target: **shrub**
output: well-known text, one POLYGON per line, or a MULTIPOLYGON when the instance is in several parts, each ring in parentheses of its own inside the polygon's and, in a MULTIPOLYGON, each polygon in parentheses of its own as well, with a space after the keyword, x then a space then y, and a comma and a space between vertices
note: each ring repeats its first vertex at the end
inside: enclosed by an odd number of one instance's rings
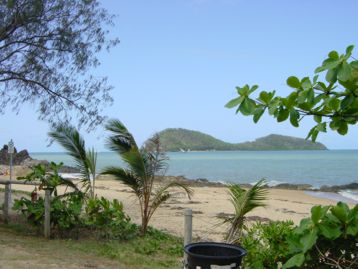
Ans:
POLYGON ((358 247, 358 205, 351 209, 344 203, 340 202, 335 206, 314 206, 311 210, 311 217, 302 220, 299 226, 295 228, 292 234, 288 239, 290 250, 291 258, 284 264, 284 268, 291 268, 295 267, 302 268, 358 268, 357 245, 358 247))
POLYGON ((137 234, 138 229, 136 225, 132 223, 129 216, 123 212, 123 204, 116 199, 115 198, 112 202, 102 197, 100 199, 98 198, 89 199, 87 203, 86 210, 85 224, 89 227, 95 229, 100 237, 110 239, 129 239, 133 237, 137 234))
MULTIPOLYGON (((54 197, 51 201, 51 211, 50 215, 51 225, 53 229, 57 229, 61 231, 69 230, 79 226, 81 222, 80 218, 82 205, 82 195, 75 193, 71 193, 70 195, 54 197)), ((15 200, 14 206, 14 210, 20 211, 24 215, 25 215, 28 221, 32 224, 39 227, 43 226, 44 216, 44 200, 41 196, 37 201, 32 201, 23 197, 19 200, 15 200)))
POLYGON ((255 269, 264 268, 277 268, 279 262, 283 264, 289 251, 289 248, 287 240, 288 236, 293 232, 293 221, 273 221, 266 224, 257 221, 253 226, 244 228, 244 233, 245 235, 242 239, 242 245, 247 251, 247 255, 244 260, 245 268, 251 268, 255 269))

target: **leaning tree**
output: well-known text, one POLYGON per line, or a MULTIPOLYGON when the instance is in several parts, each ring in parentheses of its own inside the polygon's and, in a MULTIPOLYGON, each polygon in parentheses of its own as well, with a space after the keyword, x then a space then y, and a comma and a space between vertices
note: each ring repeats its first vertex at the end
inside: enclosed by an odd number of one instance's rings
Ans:
POLYGON ((278 122, 289 120, 293 126, 298 127, 301 120, 305 117, 313 117, 315 124, 309 132, 307 137, 315 141, 319 132, 326 132, 327 128, 337 132, 341 135, 345 135, 348 131, 348 125, 355 125, 358 121, 358 60, 352 56, 353 45, 347 47, 346 52, 340 55, 337 51, 331 51, 323 62, 322 65, 316 68, 313 78, 305 77, 301 79, 291 75, 287 80, 287 84, 294 90, 286 97, 276 96, 275 91, 261 91, 257 96, 253 96, 258 87, 257 85, 252 86, 246 85, 237 88, 238 97, 234 98, 226 104, 226 108, 236 108, 236 113, 240 113, 246 116, 253 116, 254 123, 258 122, 261 117, 265 112, 277 119, 278 122), (325 71, 325 76, 323 81, 319 75, 325 71))
POLYGON ((4 113, 5 109, 10 107, 18 112, 23 104, 30 103, 34 105, 39 114, 39 118, 54 123, 60 120, 68 121, 74 116, 78 118, 80 124, 92 128, 104 120, 101 112, 104 106, 113 101, 109 93, 111 88, 107 83, 105 77, 100 78, 89 74, 99 63, 97 56, 101 50, 110 48, 118 44, 118 39, 108 39, 108 28, 113 25, 113 16, 100 6, 98 0, 2 0, 0 4, 0 113, 4 113))

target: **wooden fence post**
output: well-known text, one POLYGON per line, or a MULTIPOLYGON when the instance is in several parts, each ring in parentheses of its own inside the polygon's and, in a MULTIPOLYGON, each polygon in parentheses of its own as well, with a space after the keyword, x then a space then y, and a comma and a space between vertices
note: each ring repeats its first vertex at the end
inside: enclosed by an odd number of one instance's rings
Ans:
MULTIPOLYGON (((184 247, 192 242, 192 209, 185 209, 184 214, 184 247)), ((187 264, 187 256, 185 252, 184 253, 183 268, 185 269, 187 264)))
POLYGON ((9 213, 11 201, 10 202, 11 196, 10 192, 11 192, 10 186, 9 184, 5 184, 5 188, 4 203, 3 208, 4 222, 7 223, 9 222, 9 213))
POLYGON ((50 190, 45 190, 45 199, 44 204, 45 208, 44 225, 44 234, 45 238, 50 238, 51 233, 50 228, 50 220, 51 202, 51 195, 50 190))
POLYGON ((192 209, 186 209, 184 213, 184 247, 188 244, 190 244, 192 240, 192 209))

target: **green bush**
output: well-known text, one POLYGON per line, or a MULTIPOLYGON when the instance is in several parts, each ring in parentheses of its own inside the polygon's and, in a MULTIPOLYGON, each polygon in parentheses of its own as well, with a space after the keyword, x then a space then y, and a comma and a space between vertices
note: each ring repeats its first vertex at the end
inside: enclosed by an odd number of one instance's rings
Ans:
MULTIPOLYGON (((58 196, 54 197, 51 201, 51 214, 50 212, 51 227, 60 231, 70 230, 77 227, 81 224, 81 217, 80 219, 82 205, 83 203, 82 195, 77 193, 72 193, 65 196, 58 196)), ((15 200, 14 206, 14 210, 20 211, 24 215, 25 215, 28 221, 32 224, 39 227, 43 227, 44 215, 44 200, 41 196, 37 201, 32 201, 23 197, 19 200, 15 200)))
POLYGON ((266 224, 257 221, 252 227, 245 227, 244 232, 245 235, 241 241, 242 245, 247 251, 247 255, 244 259, 245 268, 259 269, 264 268, 276 269, 279 262, 282 263, 286 261, 286 257, 289 251, 287 239, 292 233, 294 227, 292 221, 277 221, 266 224))
POLYGON ((123 204, 116 199, 115 198, 112 202, 102 197, 100 199, 98 198, 89 199, 87 203, 86 209, 85 224, 93 229, 95 229, 100 237, 110 239, 129 239, 133 237, 137 234, 138 230, 137 225, 133 224, 130 219, 128 215, 124 213, 123 208, 123 204))
POLYGON ((340 202, 335 206, 314 206, 311 210, 311 217, 302 220, 299 226, 295 228, 292 234, 288 239, 290 250, 290 254, 291 258, 285 263, 283 268, 358 268, 358 212, 358 205, 351 209, 344 203, 340 202))
MULTIPOLYGON (((81 220, 80 216, 83 203, 84 195, 71 180, 66 179, 59 175, 59 170, 63 165, 62 163, 58 164, 51 162, 47 168, 41 164, 34 166, 29 174, 24 177, 19 177, 18 180, 23 180, 26 182, 40 182, 39 189, 45 190, 49 190, 51 194, 51 206, 50 219, 52 228, 61 232, 70 230, 81 225, 81 220), (58 195, 57 187, 62 186, 71 189, 71 192, 65 192, 64 194, 58 195)), ((34 225, 39 227, 43 226, 44 216, 45 211, 44 208, 44 199, 41 197, 33 202, 30 199, 22 197, 20 200, 15 200, 13 209, 19 211, 24 215, 25 215, 28 221, 34 225)))

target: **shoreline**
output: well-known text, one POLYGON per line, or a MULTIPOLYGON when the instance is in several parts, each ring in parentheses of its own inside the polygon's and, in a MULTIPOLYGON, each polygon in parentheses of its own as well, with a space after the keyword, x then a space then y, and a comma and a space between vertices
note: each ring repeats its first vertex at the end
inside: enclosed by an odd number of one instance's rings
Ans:
MULTIPOLYGON (((233 214, 234 210, 230 200, 230 196, 227 189, 224 185, 216 186, 212 185, 210 186, 192 186, 194 194, 190 201, 180 189, 174 189, 173 195, 167 202, 160 206, 150 222, 151 226, 168 232, 175 235, 183 236, 184 218, 184 210, 190 208, 193 212, 193 237, 202 240, 213 240, 218 241, 222 240, 227 227, 223 225, 219 226, 220 220, 220 216, 233 214)), ((317 205, 335 205, 336 201, 322 197, 314 197, 309 195, 302 190, 290 190, 270 188, 268 194, 265 207, 255 209, 247 215, 249 223, 259 221, 263 222, 281 220, 290 220, 297 224, 301 221, 302 218, 309 217, 312 206, 317 205)), ((122 202, 125 211, 135 223, 140 223, 140 212, 138 203, 136 198, 132 191, 126 186, 108 177, 101 177, 96 183, 96 193, 98 197, 102 196, 108 199, 117 199, 122 202)), ((32 191, 34 187, 26 185, 13 185, 13 190, 32 191)), ((43 190, 39 193, 43 196, 43 190)), ((349 205, 354 206, 351 202, 349 205)))

